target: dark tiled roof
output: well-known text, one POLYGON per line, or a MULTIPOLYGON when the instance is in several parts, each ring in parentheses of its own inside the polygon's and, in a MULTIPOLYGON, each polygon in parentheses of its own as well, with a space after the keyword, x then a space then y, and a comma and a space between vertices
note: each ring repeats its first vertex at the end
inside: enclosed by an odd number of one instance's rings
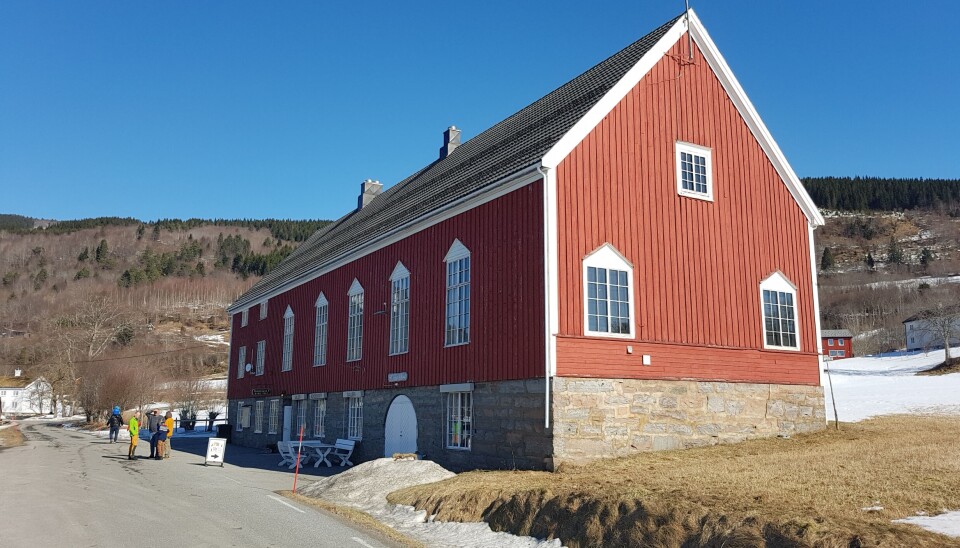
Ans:
POLYGON ((243 307, 256 302, 286 283, 321 267, 327 263, 432 211, 475 192, 536 163, 628 72, 673 25, 682 14, 540 99, 461 145, 445 159, 434 162, 386 191, 361 210, 352 212, 317 232, 237 300, 231 308, 243 307))
POLYGON ((837 330, 822 330, 821 334, 821 338, 850 338, 854 335, 848 330, 844 329, 837 330))

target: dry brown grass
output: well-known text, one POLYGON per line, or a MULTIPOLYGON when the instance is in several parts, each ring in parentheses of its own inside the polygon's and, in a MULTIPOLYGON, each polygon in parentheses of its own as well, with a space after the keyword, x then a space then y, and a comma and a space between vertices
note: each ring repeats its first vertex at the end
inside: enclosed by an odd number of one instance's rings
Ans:
POLYGON ((935 367, 916 373, 920 376, 936 376, 954 373, 960 373, 960 361, 948 365, 945 362, 935 367))
POLYGON ((288 490, 282 490, 275 493, 306 505, 311 506, 319 509, 337 515, 369 530, 373 530, 392 542, 408 548, 426 548, 423 544, 404 535, 392 528, 378 521, 369 515, 359 510, 330 503, 316 498, 303 496, 288 490))
POLYGON ((0 430, 0 449, 4 448, 20 446, 24 444, 25 440, 24 437, 20 431, 18 426, 14 426, 0 430))
POLYGON ((890 520, 926 512, 932 514, 960 507, 960 422, 954 417, 886 417, 789 439, 768 439, 682 451, 650 453, 598 462, 588 467, 567 467, 555 472, 469 472, 439 483, 409 488, 390 494, 390 502, 413 505, 448 521, 488 521, 493 529, 542 537, 560 538, 567 546, 716 546, 735 547, 960 546, 960 541, 890 520), (871 506, 883 506, 879 513, 862 510, 871 506))

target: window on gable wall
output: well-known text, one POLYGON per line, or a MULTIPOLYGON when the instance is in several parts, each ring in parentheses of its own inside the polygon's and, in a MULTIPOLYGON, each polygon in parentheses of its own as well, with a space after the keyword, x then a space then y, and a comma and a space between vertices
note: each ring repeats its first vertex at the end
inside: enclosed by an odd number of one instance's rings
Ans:
POLYGON ((259 320, 263 320, 267 317, 268 305, 268 300, 263 300, 259 305, 259 320))
POLYGON ((633 292, 632 285, 633 267, 612 245, 606 244, 584 258, 583 269, 585 329, 586 335, 595 335, 625 337, 633 337, 633 292))
POLYGON ((249 311, 249 309, 244 309, 241 313, 241 320, 240 324, 242 328, 248 325, 249 311))
POLYGON ((796 313, 796 288, 781 272, 775 272, 760 283, 762 304, 764 339, 764 348, 799 350, 796 313))
POLYGON ((362 358, 363 323, 364 291, 358 280, 354 279, 348 294, 349 303, 348 314, 347 345, 347 361, 356 361, 362 358))
POLYGON ((246 359, 246 346, 241 346, 238 351, 237 368, 236 378, 239 379, 243 378, 246 359))
POLYGON ((410 274, 403 264, 398 262, 391 276, 391 309, 389 355, 406 353, 409 348, 410 284, 410 274))
POLYGON ((444 259, 446 270, 446 299, 445 346, 454 346, 470 343, 471 257, 471 253, 459 240, 455 240, 444 259))
POLYGON ((712 160, 711 149, 697 145, 677 141, 675 145, 676 153, 676 172, 678 193, 684 196, 713 201, 712 160))
POLYGON ((316 317, 315 330, 314 359, 313 366, 322 366, 326 364, 327 348, 328 314, 328 302, 324 294, 321 292, 315 304, 315 313, 316 317))
POLYGON ((282 371, 290 371, 292 368, 294 329, 294 314, 291 307, 288 306, 284 315, 283 349, 282 350, 282 371))

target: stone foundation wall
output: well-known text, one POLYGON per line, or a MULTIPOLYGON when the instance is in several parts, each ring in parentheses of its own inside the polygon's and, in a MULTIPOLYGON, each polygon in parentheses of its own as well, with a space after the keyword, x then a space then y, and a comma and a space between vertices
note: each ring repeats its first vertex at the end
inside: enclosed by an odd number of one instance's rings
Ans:
MULTIPOLYGON (((470 450, 448 449, 445 442, 446 412, 446 393, 441 393, 438 386, 365 390, 363 396, 363 439, 357 443, 352 462, 357 463, 384 456, 385 427, 386 415, 395 396, 404 395, 411 400, 417 417, 418 451, 448 469, 455 471, 474 469, 550 469, 553 446, 551 432, 544 429, 544 379, 475 383, 473 393, 473 436, 470 450)), ((339 437, 346 437, 347 403, 341 392, 329 392, 326 399, 325 441, 330 442, 339 437)), ((230 400, 228 414, 232 429, 232 442, 243 446, 264 447, 274 444, 281 438, 281 434, 255 434, 251 428, 236 432, 237 400, 230 400)), ((307 433, 312 432, 312 411, 307 412, 307 433)), ((254 399, 244 399, 245 404, 254 405, 254 399)), ((284 403, 290 405, 289 396, 284 403)))
POLYGON ((582 463, 599 458, 623 456, 641 451, 664 450, 736 442, 751 438, 815 431, 825 428, 824 390, 817 386, 685 381, 569 378, 559 377, 554 380, 554 460, 557 465, 563 462, 582 463))

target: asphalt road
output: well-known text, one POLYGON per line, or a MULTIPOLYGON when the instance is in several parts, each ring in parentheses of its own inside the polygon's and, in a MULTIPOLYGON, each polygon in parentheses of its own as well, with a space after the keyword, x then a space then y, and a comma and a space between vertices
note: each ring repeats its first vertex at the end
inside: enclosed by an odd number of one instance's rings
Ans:
MULTIPOLYGON (((292 488, 292 473, 275 467, 280 457, 228 445, 225 467, 203 466, 206 439, 175 438, 173 458, 162 461, 143 459, 132 461, 126 459, 127 446, 48 424, 24 422, 20 426, 28 441, 24 446, 0 450, 0 545, 7 547, 64 546, 122 547, 152 545, 177 548, 215 546, 319 546, 361 548, 396 546, 375 532, 365 531, 332 515, 278 496, 275 490, 292 488)), ((149 444, 143 439, 138 450, 140 455, 149 455, 149 444)), ((311 468, 303 481, 318 473, 311 468)))

